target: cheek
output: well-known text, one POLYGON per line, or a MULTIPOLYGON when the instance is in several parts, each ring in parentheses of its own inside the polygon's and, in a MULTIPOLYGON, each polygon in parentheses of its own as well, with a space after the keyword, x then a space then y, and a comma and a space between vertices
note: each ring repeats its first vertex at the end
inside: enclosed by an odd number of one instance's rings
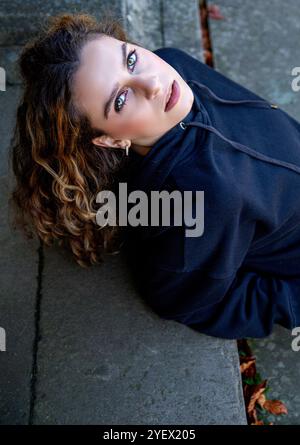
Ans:
POLYGON ((133 116, 133 115, 124 122, 118 125, 118 132, 128 137, 132 136, 136 137, 140 136, 144 136, 148 134, 152 134, 155 130, 154 126, 156 122, 157 117, 151 113, 144 113, 138 116, 133 116))

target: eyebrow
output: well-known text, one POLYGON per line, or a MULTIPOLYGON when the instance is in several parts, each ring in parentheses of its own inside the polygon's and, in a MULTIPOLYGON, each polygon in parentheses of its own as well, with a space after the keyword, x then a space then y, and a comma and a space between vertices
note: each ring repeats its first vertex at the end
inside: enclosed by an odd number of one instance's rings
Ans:
MULTIPOLYGON (((110 111, 112 103, 117 93, 119 88, 119 84, 117 83, 116 83, 107 102, 106 102, 104 106, 104 110, 103 114, 106 121, 108 119, 108 115, 110 111)), ((122 59, 122 65, 125 69, 126 67, 126 62, 127 46, 127 42, 125 42, 121 45, 122 59)))

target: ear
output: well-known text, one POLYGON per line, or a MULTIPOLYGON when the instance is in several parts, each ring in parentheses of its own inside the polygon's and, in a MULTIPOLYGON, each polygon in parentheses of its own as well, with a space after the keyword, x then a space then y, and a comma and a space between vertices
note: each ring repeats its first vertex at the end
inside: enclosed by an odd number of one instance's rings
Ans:
POLYGON ((115 139, 105 135, 102 135, 92 139, 92 143, 97 146, 101 147, 110 148, 120 148, 124 149, 126 146, 130 146, 132 141, 128 140, 121 140, 115 139))
POLYGON ((116 140, 108 136, 104 135, 96 137, 95 138, 91 140, 93 144, 100 147, 115 147, 116 141, 116 140))

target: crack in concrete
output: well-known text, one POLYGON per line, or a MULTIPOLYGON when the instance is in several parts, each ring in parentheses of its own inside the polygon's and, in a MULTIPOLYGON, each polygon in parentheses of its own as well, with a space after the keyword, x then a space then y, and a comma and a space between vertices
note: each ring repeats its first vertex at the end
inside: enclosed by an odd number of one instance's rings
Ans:
POLYGON ((30 405, 28 423, 29 425, 33 425, 34 421, 34 412, 36 397, 36 387, 38 367, 37 363, 38 347, 39 342, 41 338, 40 333, 40 316, 41 312, 42 290, 42 275, 44 267, 44 256, 43 243, 40 238, 40 244, 37 251, 38 255, 38 263, 37 286, 36 296, 35 313, 34 327, 35 331, 34 334, 33 349, 32 366, 30 386, 30 405))

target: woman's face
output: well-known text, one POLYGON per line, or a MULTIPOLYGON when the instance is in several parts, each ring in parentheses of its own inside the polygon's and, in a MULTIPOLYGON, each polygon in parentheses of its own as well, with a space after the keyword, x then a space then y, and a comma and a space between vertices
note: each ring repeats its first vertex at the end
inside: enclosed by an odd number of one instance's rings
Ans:
POLYGON ((94 139, 92 143, 105 147, 123 147, 128 144, 139 151, 143 147, 150 147, 165 133, 187 115, 192 106, 194 98, 192 90, 176 70, 170 65, 151 51, 139 46, 121 41, 107 36, 102 36, 97 39, 89 42, 83 47, 81 55, 81 63, 74 80, 75 101, 81 110, 86 112, 93 127, 105 134, 94 139), (167 97, 174 79, 178 82, 180 89, 180 96, 176 105, 168 111, 164 111, 167 97), (107 104, 110 98, 112 99, 109 107, 107 104))

